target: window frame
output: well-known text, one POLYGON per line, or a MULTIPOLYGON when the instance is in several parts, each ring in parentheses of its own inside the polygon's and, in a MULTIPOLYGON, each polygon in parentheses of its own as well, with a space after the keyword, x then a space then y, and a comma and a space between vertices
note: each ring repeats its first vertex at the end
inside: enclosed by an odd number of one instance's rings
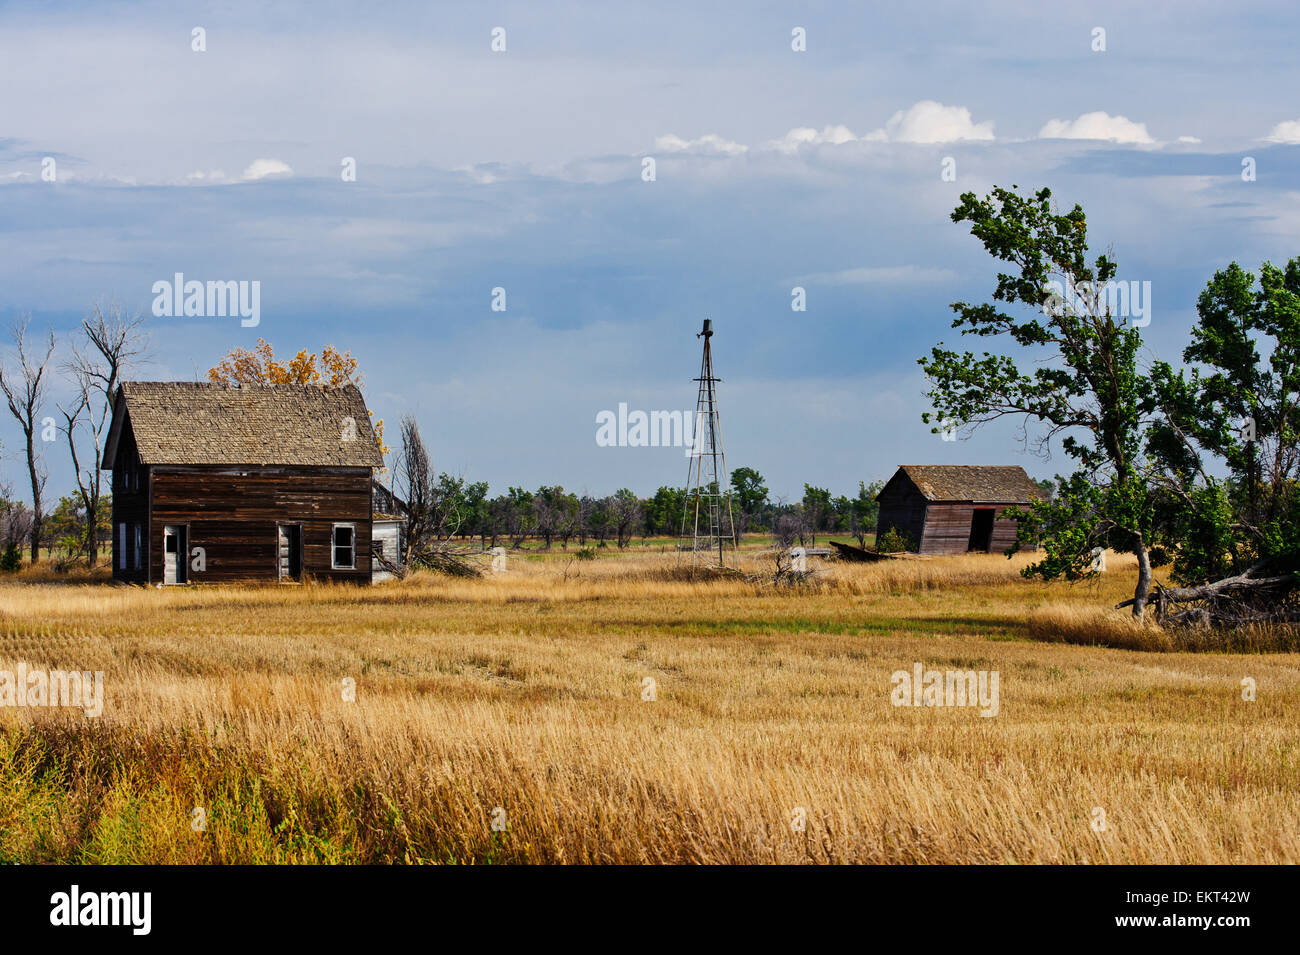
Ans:
POLYGON ((331 551, 331 570, 357 570, 357 537, 356 524, 349 522, 332 523, 330 547, 331 551), (339 546, 336 540, 336 533, 341 528, 348 528, 351 533, 351 540, 349 548, 351 555, 351 564, 340 564, 337 559, 339 546))

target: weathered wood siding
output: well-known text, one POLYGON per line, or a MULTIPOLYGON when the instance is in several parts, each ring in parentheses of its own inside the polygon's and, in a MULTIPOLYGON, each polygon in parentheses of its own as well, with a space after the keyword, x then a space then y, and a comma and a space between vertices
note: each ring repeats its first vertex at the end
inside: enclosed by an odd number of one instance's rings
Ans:
POLYGON ((1017 531, 1016 521, 1000 518, 1003 512, 1014 505, 977 504, 973 502, 930 502, 925 511, 924 533, 920 541, 919 553, 926 555, 964 553, 970 551, 970 540, 975 509, 991 508, 994 512, 990 553, 1002 553, 1014 544, 1017 531))
MULTIPOLYGON (((1018 522, 1011 519, 1002 519, 1001 513, 1017 505, 995 507, 995 518, 993 526, 992 543, 990 551, 994 553, 1003 553, 1015 545, 1018 528, 1018 522)), ((1034 550, 1032 546, 1021 545, 1018 549, 1023 550, 1034 550)))
POLYGON ((911 481, 900 471, 886 485, 878 495, 877 542, 890 528, 895 529, 907 537, 914 549, 921 540, 924 528, 927 501, 911 481))
POLYGON ((919 553, 928 555, 962 553, 967 552, 971 528, 973 508, 970 504, 931 502, 926 509, 923 534, 920 540, 919 553))
POLYGON ((131 583, 146 583, 148 578, 149 473, 147 469, 141 466, 133 437, 128 426, 124 430, 111 481, 112 504, 111 527, 112 538, 111 553, 113 579, 131 583), (135 568, 134 528, 137 524, 143 528, 140 568, 135 568), (121 529, 124 525, 126 529, 124 552, 121 529), (134 481, 129 480, 134 472, 134 481))
MULTIPOLYGON (((372 527, 373 542, 376 550, 381 550, 385 557, 396 564, 401 565, 401 523, 397 521, 374 521, 372 527)), ((372 577, 375 582, 390 579, 393 575, 381 566, 378 561, 374 561, 372 577)))
POLYGON ((278 523, 299 523, 302 527, 302 566, 304 578, 369 583, 371 578, 371 471, 363 468, 243 468, 155 466, 151 469, 150 582, 163 580, 163 528, 167 524, 188 525, 188 548, 203 547, 207 569, 189 574, 191 583, 210 583, 252 579, 277 580, 278 523), (355 524, 355 570, 332 568, 332 536, 335 523, 355 524))

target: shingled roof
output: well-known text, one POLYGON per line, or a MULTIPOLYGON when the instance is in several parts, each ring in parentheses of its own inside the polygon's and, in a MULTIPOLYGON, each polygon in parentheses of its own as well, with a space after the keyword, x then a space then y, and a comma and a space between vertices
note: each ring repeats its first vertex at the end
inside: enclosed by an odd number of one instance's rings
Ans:
POLYGON ((961 501, 1015 503, 1022 504, 1040 500, 1042 496, 1040 489, 1020 466, 952 465, 904 465, 899 468, 927 499, 933 501, 961 501))
POLYGON ((103 467, 111 469, 124 423, 129 421, 142 463, 153 465, 223 465, 380 467, 382 460, 363 397, 357 386, 273 385, 232 386, 197 382, 124 382, 115 401, 113 425, 105 450, 103 467), (355 423, 355 439, 345 440, 350 433, 349 418, 355 423))

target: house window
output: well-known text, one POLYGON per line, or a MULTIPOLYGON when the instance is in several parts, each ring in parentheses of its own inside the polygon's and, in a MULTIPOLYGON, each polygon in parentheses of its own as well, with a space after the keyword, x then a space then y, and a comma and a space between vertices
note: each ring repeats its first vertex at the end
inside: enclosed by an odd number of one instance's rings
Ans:
POLYGON ((127 565, 127 554, 126 550, 127 542, 127 527, 126 523, 118 523, 118 569, 125 570, 127 565))
POLYGON ((141 524, 137 523, 134 526, 134 552, 133 565, 135 570, 140 570, 142 566, 143 538, 141 524))
POLYGON ((355 525, 349 524, 334 524, 333 529, 333 558, 332 565, 333 569, 355 569, 355 525))

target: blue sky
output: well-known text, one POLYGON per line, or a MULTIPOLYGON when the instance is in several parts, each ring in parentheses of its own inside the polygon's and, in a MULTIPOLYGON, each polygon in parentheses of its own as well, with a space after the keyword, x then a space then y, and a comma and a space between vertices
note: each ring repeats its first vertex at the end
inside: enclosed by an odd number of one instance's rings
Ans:
MULTIPOLYGON (((682 483, 687 463, 679 449, 597 447, 596 416, 601 410, 692 408, 701 318, 712 317, 727 463, 758 467, 775 496, 799 498, 805 481, 847 493, 903 463, 1018 463, 1044 477, 1063 464, 1024 454, 1017 428, 993 428, 952 443, 928 432, 917 358, 942 339, 952 343, 950 301, 986 298, 996 267, 949 214, 962 191, 1050 185, 1063 205, 1083 204, 1097 251, 1111 247, 1125 279, 1152 282, 1151 354, 1176 360, 1206 279, 1233 258, 1251 266, 1300 254, 1300 83, 1293 55, 1300 9, 1279 4, 920 4, 885 10, 839 4, 438 4, 3 4, 0 21, 0 323, 26 313, 65 340, 94 298, 114 297, 147 316, 154 357, 138 378, 195 379, 231 347, 266 338, 282 353, 334 343, 360 357, 370 407, 388 422, 415 413, 440 467, 493 486, 555 484, 596 493, 682 483), (263 313, 256 329, 229 318, 153 318, 151 285, 179 271, 191 279, 260 281, 263 313), (807 289, 807 312, 790 310, 792 287, 807 289), (356 158, 357 181, 341 180, 342 158, 356 158), (493 288, 506 289, 506 311, 491 310, 493 288), (505 28, 506 51, 491 50, 493 28, 505 28), (1255 159, 1256 181, 1241 179, 1242 158, 1255 159), (41 180, 45 156, 56 160, 56 181, 41 180), (656 180, 642 181, 643 158, 656 159, 656 180), (790 49, 794 28, 805 29, 806 51, 790 49), (939 176, 946 157, 956 162, 955 183, 939 176), (192 50, 193 28, 205 30, 206 51, 192 50), (1095 27, 1105 29, 1106 51, 1093 51, 1095 27)), ((0 480, 23 492, 19 433, 10 419, 0 420, 0 480)), ((72 488, 65 448, 45 447, 53 497, 72 488)))

